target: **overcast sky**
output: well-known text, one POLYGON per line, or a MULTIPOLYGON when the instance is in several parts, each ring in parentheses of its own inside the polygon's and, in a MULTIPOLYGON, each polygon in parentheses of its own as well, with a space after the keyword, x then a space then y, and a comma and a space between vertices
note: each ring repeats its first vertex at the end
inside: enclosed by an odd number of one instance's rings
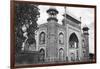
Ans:
MULTIPOLYGON (((80 16, 81 17, 82 27, 86 25, 87 26, 88 26, 90 30, 89 31, 89 51, 93 53, 94 53, 94 9, 92 8, 85 8, 71 7, 66 7, 66 12, 75 18, 79 20, 80 20, 80 16)), ((38 24, 42 24, 47 22, 48 14, 47 15, 46 10, 50 8, 51 6, 40 5, 39 7, 40 11, 40 18, 38 20, 38 24)), ((65 11, 64 7, 58 6, 52 6, 55 7, 59 12, 58 16, 57 14, 58 22, 60 24, 62 24, 62 19, 65 18, 61 15, 63 15, 65 11)))

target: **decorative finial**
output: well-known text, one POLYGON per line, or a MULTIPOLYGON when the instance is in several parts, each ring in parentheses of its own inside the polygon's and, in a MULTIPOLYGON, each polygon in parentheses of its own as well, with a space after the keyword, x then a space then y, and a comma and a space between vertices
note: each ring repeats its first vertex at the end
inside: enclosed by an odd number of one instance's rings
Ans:
POLYGON ((80 17, 80 23, 82 18, 83 17, 80 17))

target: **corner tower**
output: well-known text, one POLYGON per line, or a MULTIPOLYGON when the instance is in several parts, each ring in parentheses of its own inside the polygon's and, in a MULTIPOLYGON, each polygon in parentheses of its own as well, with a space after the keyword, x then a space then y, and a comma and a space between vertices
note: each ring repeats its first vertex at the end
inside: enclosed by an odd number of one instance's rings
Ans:
POLYGON ((84 27, 83 27, 82 31, 83 29, 83 44, 84 42, 83 51, 83 58, 85 59, 82 59, 88 61, 89 59, 89 33, 88 32, 89 28, 86 26, 84 27))
POLYGON ((56 25, 58 21, 57 17, 58 11, 57 12, 56 8, 50 7, 47 11, 47 12, 49 16, 47 20, 48 21, 47 28, 47 40, 46 53, 46 57, 48 62, 56 61, 57 55, 57 41, 56 43, 57 39, 57 34, 56 36, 57 32, 57 28, 56 25))

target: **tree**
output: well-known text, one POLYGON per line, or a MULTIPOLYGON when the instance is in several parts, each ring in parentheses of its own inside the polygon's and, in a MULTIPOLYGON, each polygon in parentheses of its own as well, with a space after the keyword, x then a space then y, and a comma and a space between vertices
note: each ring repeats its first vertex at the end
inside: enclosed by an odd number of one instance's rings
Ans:
POLYGON ((39 17, 40 14, 39 11, 38 5, 31 4, 27 3, 16 3, 15 6, 15 28, 16 42, 16 52, 20 52, 21 50, 22 45, 26 38, 26 36, 24 36, 24 33, 27 32, 27 40, 29 44, 31 44, 35 42, 35 32, 38 28, 37 25, 37 21, 39 17), (22 29, 23 27, 24 25, 24 30, 22 29))

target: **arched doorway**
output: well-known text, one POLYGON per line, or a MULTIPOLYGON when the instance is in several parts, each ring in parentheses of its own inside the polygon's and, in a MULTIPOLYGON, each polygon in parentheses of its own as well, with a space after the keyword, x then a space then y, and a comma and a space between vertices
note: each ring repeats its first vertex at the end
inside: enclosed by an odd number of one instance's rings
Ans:
POLYGON ((78 48, 78 44, 79 42, 78 38, 75 33, 72 33, 69 38, 69 48, 78 48))
POLYGON ((40 52, 40 57, 39 58, 40 62, 44 62, 45 56, 45 50, 44 49, 40 49, 39 54, 40 52))
POLYGON ((78 50, 79 46, 79 41, 77 35, 74 33, 72 33, 69 38, 69 44, 70 56, 71 61, 74 61, 79 60, 79 54, 78 50))
POLYGON ((62 61, 64 60, 64 52, 62 48, 60 48, 59 51, 59 60, 62 61))

